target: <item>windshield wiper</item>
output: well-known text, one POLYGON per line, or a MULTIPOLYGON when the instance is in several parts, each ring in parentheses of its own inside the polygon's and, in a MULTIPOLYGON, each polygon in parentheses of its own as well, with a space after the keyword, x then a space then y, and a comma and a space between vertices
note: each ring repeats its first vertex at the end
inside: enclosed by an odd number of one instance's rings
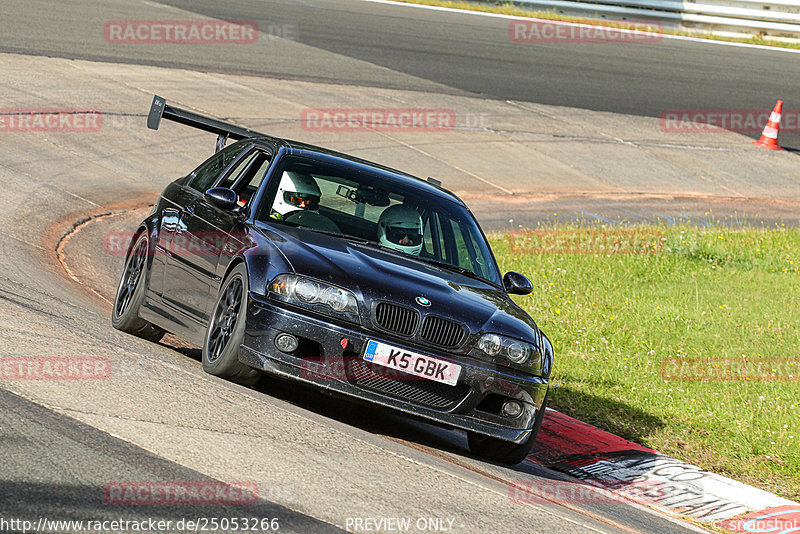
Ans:
POLYGON ((370 245, 374 244, 379 246, 378 242, 355 236, 348 234, 327 230, 319 229, 307 226, 296 226, 302 228, 323 234, 342 238, 361 244, 370 245))
MULTIPOLYGON (((287 226, 293 228, 300 228, 323 234, 346 239, 360 244, 382 246, 376 241, 370 240, 352 235, 334 231, 315 228, 299 224, 293 222, 289 222, 279 219, 270 219, 268 222, 287 226)), ((257 221, 262 223, 265 221, 257 221)))
POLYGON ((491 283, 489 280, 468 269, 442 261, 433 259, 419 257, 420 260, 426 263, 432 264, 445 269, 453 271, 471 278, 486 282, 491 283))
POLYGON ((372 240, 364 239, 362 240, 358 240, 357 242, 364 245, 390 252, 396 253, 405 254, 385 245, 381 244, 378 240, 372 240))

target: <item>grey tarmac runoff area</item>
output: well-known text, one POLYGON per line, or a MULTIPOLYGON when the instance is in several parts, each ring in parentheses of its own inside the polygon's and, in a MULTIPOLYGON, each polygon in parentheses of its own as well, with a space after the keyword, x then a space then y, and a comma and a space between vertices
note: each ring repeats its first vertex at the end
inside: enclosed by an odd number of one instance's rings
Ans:
MULTIPOLYGON (((4 31, 0 36, 1 51, 215 70, 219 72, 238 72, 381 87, 467 94, 493 99, 521 101, 651 117, 671 109, 771 109, 777 99, 785 99, 787 108, 800 109, 795 93, 800 83, 800 54, 667 39, 632 44, 624 42, 510 42, 508 19, 447 12, 361 0, 162 0, 158 2, 132 2, 89 0, 65 2, 42 0, 6 0, 1 7, 4 31), (205 47, 134 46, 105 43, 101 30, 108 21, 141 20, 185 20, 205 17, 256 22, 265 34, 287 37, 293 44, 273 38, 261 53, 251 53, 236 46, 205 47)), ((782 133, 786 145, 800 150, 800 133, 795 125, 794 131, 782 133)))
POLYGON ((95 109, 103 116, 97 131, 59 132, 0 131, 0 355, 107 358, 112 372, 100 380, 0 380, 0 518, 101 520, 156 518, 166 520, 203 517, 277 517, 285 532, 366 531, 355 527, 357 518, 438 518, 454 532, 680 532, 698 529, 641 507, 619 503, 592 504, 549 500, 524 504, 509 500, 509 481, 570 482, 562 476, 528 462, 511 469, 470 458, 464 436, 268 379, 252 390, 203 374, 197 351, 170 336, 157 346, 112 330, 109 308, 123 259, 105 238, 132 228, 168 182, 188 172, 212 152, 214 137, 168 122, 157 133, 144 128, 144 116, 155 92, 175 103, 277 135, 331 147, 424 176, 436 176, 468 202, 486 229, 503 230, 552 216, 642 220, 658 217, 705 218, 705 212, 760 220, 796 222, 800 197, 794 153, 762 151, 738 134, 665 134, 657 119, 481 97, 404 73, 290 40, 269 38, 248 47, 217 46, 104 49, 102 26, 108 20, 195 19, 199 15, 149 2, 48 3, 33 1, 0 5, 2 43, 0 88, 6 120, 21 109, 95 109), (115 481, 244 481, 258 486, 259 502, 245 506, 145 507, 108 504, 103 489, 115 481), (447 108, 456 119, 456 128, 426 132, 313 130, 299 121, 305 109, 344 108, 447 108), (237 57, 269 57, 277 52, 276 75, 253 76, 203 68, 203 61, 232 65, 237 57), (348 85, 284 72, 288 58, 302 59, 297 69, 353 75, 348 85), (60 58, 82 47, 95 47, 92 59, 60 58), (52 51, 30 51, 31 42, 50 43, 52 51), (34 21, 19 26, 25 12, 34 21), (144 65, 147 54, 161 59, 144 65))

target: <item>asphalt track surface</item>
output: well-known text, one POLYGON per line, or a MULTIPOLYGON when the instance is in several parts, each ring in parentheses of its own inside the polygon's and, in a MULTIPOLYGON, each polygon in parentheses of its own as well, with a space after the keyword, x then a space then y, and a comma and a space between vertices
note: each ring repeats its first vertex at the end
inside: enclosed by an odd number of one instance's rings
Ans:
MULTIPOLYGON (((220 2, 215 0, 170 0, 157 3, 221 20, 255 20, 261 27, 313 48, 306 54, 253 57, 212 48, 176 57, 162 47, 113 47, 104 42, 96 30, 107 20, 120 20, 114 12, 100 4, 80 18, 100 21, 93 31, 84 31, 81 23, 69 24, 77 11, 74 5, 30 4, 30 8, 12 9, 13 1, 6 4, 7 30, 0 38, 0 51, 7 51, 161 65, 184 66, 228 72, 246 72, 257 74, 430 90, 432 82, 443 91, 451 90, 494 99, 507 99, 658 118, 665 110, 706 109, 770 110, 778 99, 784 99, 787 108, 800 109, 800 101, 792 100, 800 83, 800 54, 668 39, 647 43, 614 42, 592 43, 512 43, 508 34, 509 20, 352 0, 293 0, 220 2), (337 62, 316 63, 314 50, 328 52, 412 76, 419 82, 372 76, 366 81, 337 62), (30 18, 53 22, 63 21, 54 32, 47 23, 30 27, 30 18)), ((800 133, 784 131, 781 138, 785 147, 800 148, 800 133)))
POLYGON ((771 108, 778 97, 790 100, 800 80, 800 55, 667 39, 652 43, 514 43, 509 40, 507 19, 347 0, 324 1, 302 0, 268 3, 252 1, 230 5, 210 0, 171 0, 162 3, 216 18, 257 21, 263 28, 275 23, 297 25, 297 40, 303 44, 382 66, 466 92, 497 99, 507 99, 635 115, 660 116, 665 109, 771 108))
MULTIPOLYGON (((69 279, 54 258, 55 243, 83 216, 113 213, 119 216, 111 228, 129 228, 142 213, 126 211, 147 202, 140 200, 111 209, 123 186, 131 198, 163 182, 157 162, 170 154, 156 152, 149 177, 124 178, 142 156, 81 141, 76 143, 25 137, 6 153, 0 172, 7 184, 0 200, 3 229, 0 240, 0 336, 4 354, 110 354, 119 378, 112 384, 87 384, 71 390, 54 385, 31 385, 27 397, 0 389, 0 436, 3 452, 0 516, 75 519, 157 516, 164 518, 234 514, 240 510, 108 508, 102 500, 102 486, 112 480, 241 480, 248 471, 273 482, 249 514, 280 517, 288 532, 325 532, 338 530, 347 516, 400 510, 420 516, 458 516, 463 532, 541 531, 684 532, 688 528, 647 510, 617 503, 601 506, 552 501, 508 509, 507 484, 509 480, 562 481, 561 476, 528 462, 511 469, 470 458, 461 435, 269 380, 250 390, 203 375, 195 349, 183 348, 177 339, 154 346, 115 332, 108 323, 108 298, 119 269, 119 259, 79 247, 72 260, 92 274, 97 287, 88 292, 69 279), (96 174, 73 167, 76 153, 91 154, 96 174), (395 490, 373 504, 366 496, 389 487, 395 490), (96 178, 105 175, 119 176, 120 183, 96 178), (402 495, 413 495, 414 502, 399 503, 402 495)), ((0 51, 16 53, 322 80, 517 99, 657 116, 664 107, 762 107, 775 99, 740 84, 744 75, 732 71, 734 64, 752 73, 773 69, 763 77, 776 93, 797 84, 798 79, 768 75, 795 71, 795 56, 686 43, 630 46, 613 55, 608 44, 564 50, 546 46, 518 50, 506 41, 507 23, 370 3, 365 2, 237 2, 222 13, 214 2, 185 2, 181 7, 211 16, 298 25, 298 40, 311 48, 292 57, 236 59, 240 51, 220 48, 175 52, 170 49, 116 48, 78 28, 120 18, 120 6, 105 4, 4 3, 0 51), (336 61, 317 61, 322 51, 336 53, 336 61), (666 72, 682 72, 683 80, 667 80, 666 72), (712 103, 712 96, 728 95, 730 100, 712 103), (703 79, 713 80, 713 87, 701 90, 703 79), (498 57, 510 63, 499 69, 498 57)), ((31 83, 15 89, 37 95, 43 85, 31 68, 31 83)), ((58 91, 58 80, 46 81, 58 91)))
MULTIPOLYGON (((211 478, 154 455, 129 443, 113 437, 90 426, 60 415, 0 388, 0 440, 3 444, 2 484, 0 488, 0 511, 4 519, 37 517, 54 521, 85 520, 111 521, 118 520, 137 521, 146 516, 157 522, 172 521, 174 525, 186 516, 186 510, 179 507, 118 505, 110 506, 104 493, 96 490, 116 481, 141 480, 167 480, 201 482, 214 482, 211 478)), ((262 499, 247 511, 260 517, 280 518, 284 528, 294 532, 342 532, 338 528, 262 499)), ((230 504, 193 509, 199 516, 237 517, 242 508, 230 504)), ((14 530, 0 525, 1 532, 14 530)))

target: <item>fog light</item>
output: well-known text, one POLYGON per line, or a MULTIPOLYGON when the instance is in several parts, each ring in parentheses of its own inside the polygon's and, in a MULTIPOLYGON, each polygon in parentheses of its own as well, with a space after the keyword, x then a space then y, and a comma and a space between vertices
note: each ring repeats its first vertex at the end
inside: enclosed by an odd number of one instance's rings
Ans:
POLYGON ((295 351, 298 347, 299 343, 298 339, 294 336, 290 334, 285 333, 281 333, 276 337, 275 342, 275 346, 282 352, 287 353, 291 353, 295 351))
POLYGON ((522 407, 521 403, 515 400, 507 400, 502 407, 502 414, 507 417, 515 417, 519 416, 522 412, 522 407))

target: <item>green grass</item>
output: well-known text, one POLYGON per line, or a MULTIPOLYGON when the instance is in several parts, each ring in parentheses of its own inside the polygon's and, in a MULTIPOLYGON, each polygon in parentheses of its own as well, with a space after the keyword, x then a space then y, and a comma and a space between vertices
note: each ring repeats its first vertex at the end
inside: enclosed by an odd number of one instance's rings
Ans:
POLYGON ((510 1, 493 1, 433 0, 396 0, 401 2, 483 12, 559 21, 573 22, 627 29, 638 29, 664 34, 686 36, 698 38, 786 48, 800 49, 800 43, 779 41, 763 38, 757 36, 748 38, 714 35, 709 33, 691 32, 667 29, 656 26, 652 26, 595 18, 579 17, 562 15, 554 11, 539 11, 528 8, 521 4, 515 4, 510 1))
POLYGON ((529 275, 535 288, 532 295, 516 298, 554 342, 556 358, 551 405, 568 414, 659 451, 795 500, 800 499, 800 377, 796 371, 800 357, 800 232, 780 227, 769 229, 727 229, 723 227, 662 226, 594 227, 575 225, 555 225, 490 237, 502 270, 515 270, 529 275), (727 375, 718 369, 729 361, 749 363, 746 372, 727 375), (676 378, 673 362, 688 358, 693 364, 676 378), (755 362, 766 361, 762 370, 755 362), (781 368, 780 360, 790 360, 781 368))

